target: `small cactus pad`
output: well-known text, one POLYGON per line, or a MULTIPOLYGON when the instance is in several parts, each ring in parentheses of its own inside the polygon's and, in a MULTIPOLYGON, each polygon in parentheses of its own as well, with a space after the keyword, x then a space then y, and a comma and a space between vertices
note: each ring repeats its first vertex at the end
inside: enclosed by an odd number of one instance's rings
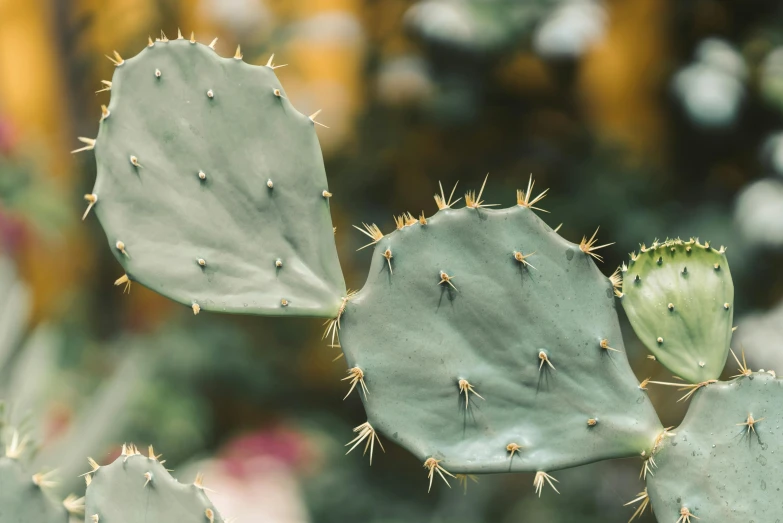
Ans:
POLYGON ((92 461, 93 468, 86 492, 85 521, 89 523, 140 523, 163 522, 192 523, 225 523, 223 519, 209 500, 198 480, 195 484, 182 484, 173 478, 151 450, 150 457, 140 455, 134 446, 123 448, 123 454, 111 464, 99 467, 92 461))
POLYGON ((110 85, 111 103, 103 112, 96 141, 86 140, 88 150, 94 148, 97 165, 97 180, 88 201, 105 229, 110 248, 131 279, 198 311, 202 310, 269 315, 295 315, 328 317, 335 314, 345 289, 335 245, 324 166, 313 119, 295 110, 274 73, 274 65, 254 66, 237 57, 220 57, 211 47, 183 39, 154 41, 134 58, 113 60, 118 63, 110 85))
POLYGON ((44 490, 43 480, 35 481, 32 474, 27 471, 17 459, 6 457, 0 457, 0 523, 67 523, 69 518, 68 510, 62 503, 50 498, 44 490))
POLYGON ((724 249, 717 250, 696 241, 669 240, 662 243, 656 243, 650 248, 643 247, 639 254, 632 254, 630 265, 624 268, 621 301, 636 334, 661 363, 677 376, 692 383, 699 383, 719 377, 726 363, 731 339, 734 302, 734 289, 724 249))
POLYGON ((431 472, 492 473, 515 471, 549 471, 610 458, 639 455, 650 448, 662 428, 650 402, 632 372, 625 355, 610 281, 595 265, 589 251, 562 238, 523 204, 500 210, 485 209, 479 197, 468 194, 468 207, 454 210, 444 206, 434 217, 416 220, 404 215, 395 232, 376 239, 371 268, 364 288, 348 300, 341 321, 340 339, 352 376, 360 375, 367 392, 355 387, 365 406, 370 426, 415 454, 431 472))
POLYGON ((783 383, 771 374, 761 371, 732 381, 709 384, 695 394, 683 423, 672 431, 674 435, 664 439, 655 457, 657 468, 647 478, 649 495, 655 514, 661 522, 677 522, 684 508, 694 516, 693 522, 747 523, 752 521, 773 523, 782 516, 783 464, 783 434, 779 428, 783 417, 783 383))

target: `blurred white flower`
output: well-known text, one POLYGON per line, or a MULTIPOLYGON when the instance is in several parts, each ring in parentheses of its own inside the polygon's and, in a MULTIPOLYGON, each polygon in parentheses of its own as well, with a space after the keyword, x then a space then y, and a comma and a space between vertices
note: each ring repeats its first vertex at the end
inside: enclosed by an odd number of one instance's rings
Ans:
POLYGON ((733 75, 706 63, 696 62, 679 71, 675 76, 673 82, 673 88, 691 120, 695 123, 707 127, 725 127, 734 122, 738 115, 740 107, 745 91, 743 84, 733 75))
POLYGON ((741 54, 728 43, 717 38, 708 38, 701 42, 695 52, 695 61, 677 72, 672 81, 672 88, 688 116, 695 124, 709 128, 718 128, 730 126, 738 117, 745 94, 744 82, 747 76, 747 67, 741 54))
MULTIPOLYGON (((735 335, 735 346, 744 348, 748 362, 756 370, 763 368, 767 370, 773 369, 780 374, 783 370, 783 301, 770 310, 765 312, 755 313, 745 316, 738 322, 738 329, 735 335)), ((740 357, 740 353, 735 349, 735 353, 740 357)), ((730 358, 729 363, 733 363, 733 358, 730 358)))
POLYGON ((734 217, 743 238, 750 245, 773 247, 783 247, 783 182, 773 179, 762 179, 747 186, 740 194, 737 200, 734 217))
POLYGON ((556 58, 561 57, 578 57, 585 53, 591 46, 602 39, 605 33, 608 17, 604 6, 592 0, 570 0, 557 7, 545 18, 534 34, 533 43, 535 50, 543 56, 556 58))
POLYGON ((414 5, 405 13, 405 22, 407 26, 413 27, 425 37, 431 40, 451 44, 470 45, 476 36, 470 14, 462 4, 441 0, 425 0, 414 5))
POLYGON ((766 56, 759 69, 759 86, 762 97, 769 103, 776 106, 779 110, 783 110, 783 47, 778 47, 772 51, 766 56))
POLYGON ((386 61, 380 66, 377 78, 377 90, 378 98, 383 102, 390 105, 418 104, 426 100, 433 93, 433 83, 428 70, 426 61, 416 56, 401 56, 386 61))
POLYGON ((762 146, 762 161, 766 164, 776 173, 783 176, 783 132, 779 132, 769 136, 762 146))
POLYGON ((267 33, 271 28, 274 22, 273 15, 263 0, 202 0, 200 7, 206 18, 227 26, 233 31, 240 34, 255 33, 267 33))
POLYGON ((746 79, 748 72, 744 59, 740 53, 731 45, 727 42, 723 40, 715 38, 707 38, 700 43, 697 48, 695 54, 696 60, 715 69, 718 69, 741 80, 746 79))

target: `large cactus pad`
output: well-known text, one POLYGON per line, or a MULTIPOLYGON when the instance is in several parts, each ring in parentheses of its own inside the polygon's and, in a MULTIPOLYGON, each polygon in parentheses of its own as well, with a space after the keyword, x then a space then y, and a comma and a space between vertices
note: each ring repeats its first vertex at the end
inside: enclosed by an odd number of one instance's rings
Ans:
POLYGON ((671 438, 666 438, 655 458, 658 467, 652 475, 648 474, 648 489, 654 511, 660 522, 676 522, 680 516, 692 514, 692 521, 731 523, 775 523, 783 518, 781 495, 783 488, 783 452, 783 435, 779 426, 783 418, 783 382, 769 374, 760 371, 730 382, 712 383, 696 393, 683 422, 671 438))
POLYGON ((631 371, 623 347, 611 283, 591 260, 589 244, 581 247, 563 239, 523 204, 503 210, 485 210, 475 198, 467 198, 470 207, 457 210, 445 208, 431 218, 415 220, 408 216, 398 220, 398 230, 386 236, 375 235, 375 251, 366 284, 358 294, 349 297, 342 319, 341 341, 353 378, 361 377, 368 393, 359 390, 368 415, 368 424, 358 429, 360 438, 369 430, 381 433, 414 453, 431 471, 438 466, 451 472, 474 473, 550 470, 650 451, 661 426, 650 402, 631 371))
POLYGON ((123 61, 120 57, 110 86, 112 103, 104 110, 97 139, 84 149, 94 148, 98 170, 93 194, 87 196, 107 234, 109 245, 130 279, 195 309, 270 315, 334 316, 345 288, 333 238, 327 182, 313 120, 298 112, 288 99, 271 66, 253 66, 242 61, 240 56, 224 59, 210 47, 184 39, 154 41, 137 56, 123 61))
POLYGON ((199 479, 192 485, 181 484, 174 479, 150 449, 149 456, 143 456, 132 446, 124 446, 122 455, 109 465, 99 466, 92 461, 93 470, 90 474, 86 494, 85 521, 92 523, 139 523, 162 522, 193 523, 225 523, 207 497, 199 479))
POLYGON ((696 241, 669 240, 663 243, 656 243, 650 248, 643 247, 641 253, 633 254, 623 278, 622 303, 636 334, 663 365, 678 376, 693 383, 699 383, 719 377, 726 363, 732 332, 734 289, 723 247, 717 250, 696 241))

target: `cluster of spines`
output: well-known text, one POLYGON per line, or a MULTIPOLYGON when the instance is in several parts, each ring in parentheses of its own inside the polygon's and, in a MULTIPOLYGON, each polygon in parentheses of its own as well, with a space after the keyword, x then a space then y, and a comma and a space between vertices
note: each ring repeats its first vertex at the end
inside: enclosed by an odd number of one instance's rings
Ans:
MULTIPOLYGON (((72 154, 93 150, 97 144, 97 138, 77 137, 85 145, 72 151, 72 154)), ((99 201, 98 193, 90 193, 83 196, 88 205, 81 219, 85 220, 90 211, 99 201)), ((123 293, 129 293, 132 281, 130 276, 126 273, 114 282, 114 286, 123 286, 123 293)), ((120 67, 126 62, 116 50, 110 55, 105 55, 116 67, 120 67)), ((166 43, 170 41, 162 30, 161 36, 153 41, 152 37, 148 37, 147 47, 153 47, 158 43, 166 43)), ((144 168, 137 155, 130 155, 128 161, 137 169, 144 168)), ((274 65, 274 54, 272 54, 265 66, 273 70, 286 66, 288 64, 274 65)), ((329 127, 316 120, 321 111, 320 109, 308 117, 313 124, 328 128, 329 127)), ((101 123, 112 115, 105 105, 101 105, 101 123)), ((124 256, 128 256, 124 242, 118 239, 115 246, 124 256)), ((95 92, 111 91, 112 82, 107 80, 100 81, 104 87, 95 92)), ((201 306, 195 299, 190 306, 195 316, 201 312, 201 306)), ((193 261, 203 268, 208 264, 204 258, 195 256, 193 261)), ((326 201, 333 196, 327 189, 323 189, 320 194, 326 201)), ((202 169, 195 174, 202 182, 207 179, 207 175, 202 169)), ((233 58, 237 60, 244 59, 239 45, 233 58)), ((275 258, 274 263, 275 269, 281 269, 283 265, 281 258, 275 258)), ((205 92, 207 99, 213 99, 215 95, 214 90, 210 89, 205 92)), ((280 301, 280 307, 286 307, 290 305, 290 301, 284 297, 280 301)), ((278 98, 283 97, 279 89, 274 89, 271 94, 278 98)), ((208 46, 214 51, 218 38, 214 38, 208 46)), ((192 45, 197 43, 194 32, 192 32, 189 41, 192 45)), ((163 74, 160 69, 155 69, 154 74, 157 78, 161 78, 163 74)), ((269 179, 266 185, 271 191, 274 187, 273 180, 269 179)), ((179 28, 177 40, 186 40, 179 28)))
MULTIPOLYGON (((660 242, 656 238, 648 248, 645 243, 640 244, 639 252, 634 251, 629 253, 630 261, 630 265, 624 264, 619 268, 623 273, 628 271, 629 266, 636 262, 642 254, 668 249, 671 252, 675 252, 677 246, 684 246, 686 253, 690 253, 692 249, 697 248, 725 255, 726 247, 721 245, 719 249, 712 248, 710 242, 700 243, 699 239, 691 237, 688 241, 679 238, 671 239, 667 238, 664 242, 660 242)), ((713 265, 713 270, 721 270, 720 264, 713 265)), ((658 264, 664 263, 662 257, 659 257, 658 264)), ((682 274, 687 274, 687 268, 685 268, 682 274)), ((623 297, 621 292, 618 297, 623 297)))

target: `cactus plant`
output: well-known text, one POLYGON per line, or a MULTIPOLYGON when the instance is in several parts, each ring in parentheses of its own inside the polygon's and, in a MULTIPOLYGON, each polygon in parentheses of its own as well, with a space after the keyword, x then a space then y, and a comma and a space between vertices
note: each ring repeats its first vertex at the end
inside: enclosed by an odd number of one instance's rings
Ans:
POLYGON ((337 257, 329 209, 329 193, 320 149, 314 128, 316 115, 307 117, 293 108, 276 76, 272 59, 263 67, 244 63, 239 48, 235 57, 221 58, 213 47, 180 37, 153 41, 137 56, 126 60, 114 53, 115 73, 109 85, 112 103, 103 107, 97 139, 81 139, 85 146, 74 152, 94 149, 98 169, 94 190, 85 197, 105 230, 111 250, 126 272, 117 284, 136 281, 199 312, 205 310, 271 315, 331 316, 336 313, 345 286, 337 257))
POLYGON ((51 472, 30 473, 27 462, 30 456, 30 446, 26 437, 20 436, 19 432, 8 427, 3 428, 0 423, 0 443, 2 450, 0 457, 0 523, 68 523, 70 515, 82 515, 84 506, 84 500, 71 495, 61 501, 56 500, 46 491, 54 485, 51 472))
POLYGON ((734 290, 724 248, 714 249, 708 243, 702 244, 692 238, 688 241, 677 240, 657 241, 649 248, 643 245, 640 253, 632 253, 629 266, 623 266, 623 279, 622 292, 618 293, 631 324, 641 340, 662 364, 679 377, 692 383, 700 383, 719 378, 728 356, 732 330, 734 290))
POLYGON ((57 351, 61 338, 58 330, 48 325, 40 325, 27 334, 31 301, 27 286, 18 279, 13 262, 0 255, 0 295, 7 298, 0 306, 0 523, 23 522, 35 523, 68 522, 68 514, 79 515, 83 508, 83 499, 72 495, 58 499, 58 495, 70 492, 83 459, 82 453, 108 439, 110 432, 121 427, 125 420, 125 407, 131 398, 133 389, 139 382, 138 351, 129 350, 120 371, 116 372, 80 411, 78 416, 54 438, 48 438, 45 444, 41 443, 41 419, 46 408, 44 387, 52 381, 51 365, 58 355, 57 351))
POLYGON ((348 365, 352 384, 367 408, 368 422, 356 429, 371 446, 377 430, 412 452, 431 470, 446 472, 473 473, 520 471, 547 471, 609 458, 648 454, 662 428, 650 402, 631 371, 624 350, 614 304, 613 283, 595 267, 595 237, 573 245, 537 217, 530 204, 530 185, 514 207, 500 210, 485 209, 480 197, 468 192, 464 209, 453 209, 439 196, 442 208, 436 215, 418 220, 402 216, 395 231, 383 237, 375 226, 373 258, 365 288, 347 298, 341 319, 340 340, 348 365))
MULTIPOLYGON (((774 444, 774 431, 759 433, 759 424, 775 417, 779 381, 766 374, 754 374, 742 363, 739 380, 716 383, 728 357, 733 311, 733 286, 724 253, 696 240, 655 242, 607 279, 592 261, 601 259, 595 233, 576 245, 564 239, 534 214, 546 191, 533 198, 533 177, 512 208, 496 210, 482 200, 483 191, 465 193, 465 207, 458 210, 442 190, 435 199, 440 211, 431 217, 395 216, 397 230, 385 236, 375 224, 363 227, 375 252, 363 290, 346 293, 335 251, 324 168, 313 127, 315 120, 294 111, 275 76, 271 59, 266 68, 244 64, 239 48, 234 58, 220 58, 213 48, 180 37, 175 40, 157 39, 136 57, 124 61, 116 52, 111 104, 103 109, 98 137, 79 150, 95 149, 99 173, 94 192, 85 197, 105 228, 113 252, 127 272, 117 283, 138 281, 192 308, 240 313, 327 316, 326 338, 343 350, 348 364, 347 395, 359 394, 367 412, 367 421, 356 426, 348 451, 361 447, 370 457, 383 449, 380 433, 406 448, 423 462, 428 483, 479 473, 535 471, 534 487, 539 496, 547 485, 558 491, 553 470, 616 457, 641 456, 649 488, 633 501, 636 518, 651 502, 661 516, 683 523, 698 519, 740 522, 764 513, 774 502, 771 493, 723 497, 726 478, 736 478, 736 484, 765 480, 756 464, 737 467, 736 454, 747 450, 738 441, 764 446, 774 444), (678 430, 663 429, 645 393, 647 380, 639 385, 626 359, 613 297, 619 296, 636 332, 661 363, 688 383, 686 397, 695 397, 687 418, 678 430), (716 469, 704 469, 707 455, 716 469)), ((94 522, 139 521, 151 512, 155 519, 223 522, 204 494, 200 479, 190 486, 177 484, 152 452, 145 458, 131 445, 108 467, 94 463, 88 477, 87 517, 94 522)))
POLYGON ((85 475, 87 482, 85 520, 91 523, 109 523, 121 521, 125 523, 145 523, 151 521, 175 521, 185 523, 221 523, 225 522, 207 497, 201 475, 190 485, 181 484, 171 476, 150 446, 148 456, 143 456, 134 445, 123 445, 121 455, 111 464, 102 466, 90 458, 91 471, 85 475))
POLYGON ((83 513, 83 501, 72 496, 61 502, 54 501, 44 490, 48 485, 50 480, 46 476, 41 474, 31 475, 15 455, 13 447, 9 447, 4 457, 0 457, 0 523, 68 523, 70 513, 76 515, 83 513))
MULTIPOLYGON (((0 398, 0 523, 67 523, 69 514, 78 514, 83 506, 82 500, 70 495, 63 501, 56 501, 48 490, 53 485, 51 473, 31 468, 33 446, 21 427, 27 421, 22 414, 13 416, 5 409, 5 402, 0 398)), ((19 367, 16 357, 27 347, 19 348, 23 337, 29 312, 30 297, 27 287, 16 278, 16 273, 11 261, 0 255, 0 295, 7 298, 0 306, 0 375, 4 378, 0 386, 0 394, 16 393, 15 401, 11 402, 15 408, 21 400, 19 390, 8 390, 9 381, 19 382, 22 376, 19 367)))

